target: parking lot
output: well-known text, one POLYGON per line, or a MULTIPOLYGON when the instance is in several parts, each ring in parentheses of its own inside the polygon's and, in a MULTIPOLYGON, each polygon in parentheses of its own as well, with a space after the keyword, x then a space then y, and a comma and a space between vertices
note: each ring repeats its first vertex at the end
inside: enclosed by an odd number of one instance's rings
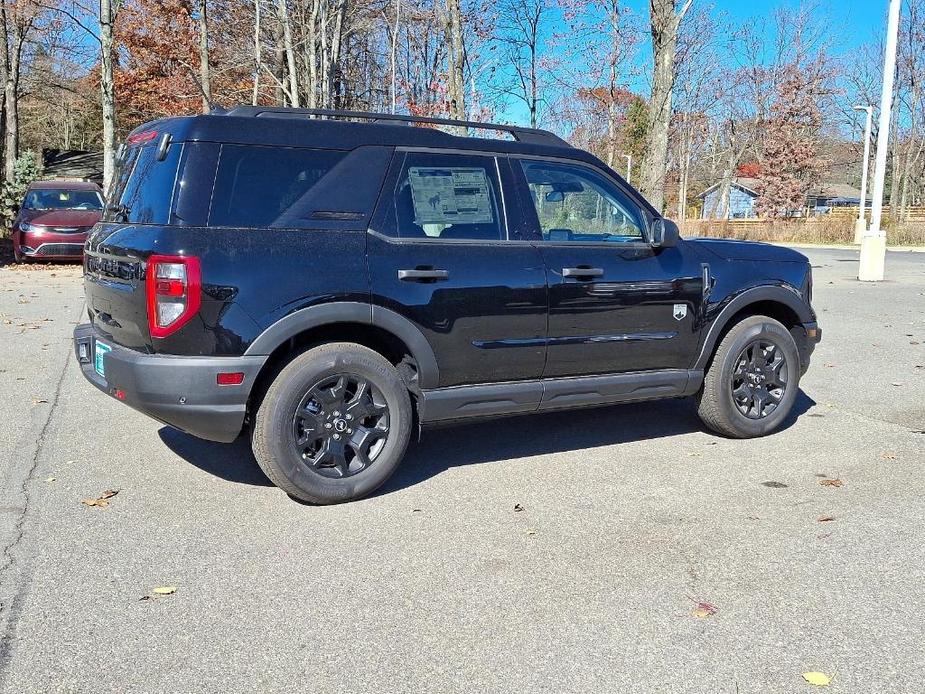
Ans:
POLYGON ((925 253, 890 252, 883 284, 859 284, 855 251, 804 250, 815 266, 815 304, 824 333, 793 417, 784 430, 763 440, 733 441, 705 432, 690 401, 680 400, 495 421, 426 432, 395 477, 374 497, 342 506, 314 507, 294 502, 269 484, 252 459, 245 439, 229 446, 199 441, 138 414, 84 383, 71 352, 70 331, 85 317, 79 267, 0 268, 0 417, 0 543, 0 690, 12 692, 792 692, 812 689, 801 673, 820 670, 833 678, 829 692, 921 692, 925 635, 925 493, 925 253), (106 507, 84 505, 108 489, 119 490, 106 507), (169 595, 152 594, 159 585, 177 588, 169 595))

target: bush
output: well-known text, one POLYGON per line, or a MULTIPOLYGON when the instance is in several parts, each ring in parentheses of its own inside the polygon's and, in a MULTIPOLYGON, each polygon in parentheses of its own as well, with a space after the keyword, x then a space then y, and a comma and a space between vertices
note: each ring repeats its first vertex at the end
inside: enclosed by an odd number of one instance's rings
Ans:
POLYGON ((15 164, 13 178, 4 182, 0 194, 0 217, 2 221, 4 235, 8 234, 11 226, 17 215, 26 190, 31 183, 41 175, 41 161, 34 151, 26 151, 20 155, 15 164))

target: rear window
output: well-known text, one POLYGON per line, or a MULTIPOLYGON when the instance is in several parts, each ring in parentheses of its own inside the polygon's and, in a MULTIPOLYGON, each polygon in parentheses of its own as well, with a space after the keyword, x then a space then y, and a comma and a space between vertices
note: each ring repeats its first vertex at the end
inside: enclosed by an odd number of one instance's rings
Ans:
POLYGON ((112 198, 115 209, 107 210, 107 220, 143 224, 168 224, 169 215, 182 145, 175 143, 168 148, 167 155, 163 161, 158 161, 156 154, 157 149, 154 145, 130 147, 125 154, 117 172, 116 186, 112 198))
POLYGON ((260 228, 278 226, 299 227, 299 220, 287 214, 347 153, 339 151, 235 145, 222 145, 216 177, 209 222, 213 226, 260 228))

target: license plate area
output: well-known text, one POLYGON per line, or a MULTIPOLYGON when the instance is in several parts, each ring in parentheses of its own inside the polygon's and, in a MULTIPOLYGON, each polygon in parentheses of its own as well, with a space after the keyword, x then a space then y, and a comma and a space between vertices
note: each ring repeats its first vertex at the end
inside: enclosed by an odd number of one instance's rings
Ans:
POLYGON ((98 340, 95 341, 94 356, 94 367, 96 372, 101 376, 105 378, 105 361, 104 356, 108 353, 112 351, 112 347, 98 340))

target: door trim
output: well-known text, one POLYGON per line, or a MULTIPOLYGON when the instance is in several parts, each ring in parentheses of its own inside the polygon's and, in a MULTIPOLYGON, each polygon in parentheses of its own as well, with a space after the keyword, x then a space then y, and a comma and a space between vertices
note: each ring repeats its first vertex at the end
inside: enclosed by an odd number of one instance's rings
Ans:
POLYGON ((433 422, 540 411, 549 411, 691 395, 699 389, 703 380, 703 372, 697 370, 666 369, 648 371, 472 385, 423 390, 421 394, 420 417, 422 422, 433 422))

